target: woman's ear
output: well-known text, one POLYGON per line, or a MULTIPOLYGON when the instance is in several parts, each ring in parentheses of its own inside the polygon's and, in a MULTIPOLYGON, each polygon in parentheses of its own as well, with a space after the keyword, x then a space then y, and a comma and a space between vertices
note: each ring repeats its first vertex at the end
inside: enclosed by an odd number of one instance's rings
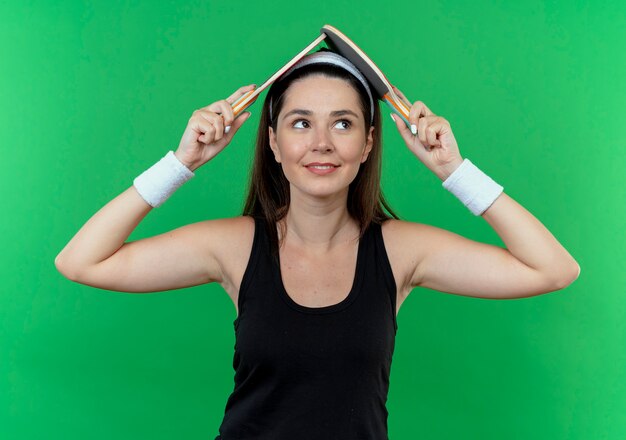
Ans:
POLYGON ((268 126, 268 131, 270 147, 273 151, 276 162, 280 163, 280 152, 278 148, 276 140, 276 136, 272 127, 268 126))
POLYGON ((364 163, 367 159, 372 149, 373 145, 373 136, 374 126, 371 126, 367 137, 366 144, 365 144, 361 160, 361 163, 364 163))

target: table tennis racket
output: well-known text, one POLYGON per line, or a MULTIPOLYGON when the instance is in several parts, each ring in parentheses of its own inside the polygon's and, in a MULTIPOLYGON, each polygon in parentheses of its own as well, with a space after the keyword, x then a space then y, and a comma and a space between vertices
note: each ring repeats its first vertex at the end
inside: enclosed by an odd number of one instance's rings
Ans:
POLYGON ((329 48, 343 56, 353 63, 366 78, 377 94, 377 98, 386 103, 391 109, 395 113, 402 118, 409 128, 410 124, 408 120, 411 103, 402 99, 399 95, 395 93, 391 84, 383 73, 376 65, 355 43, 333 26, 329 25, 325 25, 321 28, 321 32, 327 35, 325 42, 329 48))
POLYGON ((269 86, 290 68, 324 40, 329 49, 343 56, 353 63, 367 79, 374 89, 373 93, 376 98, 384 102, 410 127, 408 119, 411 103, 404 99, 396 93, 387 78, 371 59, 351 40, 336 28, 330 25, 324 25, 321 29, 321 34, 316 38, 293 58, 272 75, 260 86, 244 94, 232 104, 235 118, 239 116, 244 110, 255 102, 261 92, 269 86))
POLYGON ((260 93, 269 86, 285 72, 326 38, 326 34, 321 34, 289 61, 259 86, 248 92, 247 92, 235 101, 232 105, 235 119, 236 118, 257 99, 260 93))

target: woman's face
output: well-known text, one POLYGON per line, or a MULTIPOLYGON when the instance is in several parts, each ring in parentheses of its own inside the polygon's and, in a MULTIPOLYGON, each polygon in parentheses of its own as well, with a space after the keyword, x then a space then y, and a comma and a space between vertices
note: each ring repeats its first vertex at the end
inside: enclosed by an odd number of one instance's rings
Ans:
POLYGON ((327 197, 343 193, 347 195, 348 187, 357 175, 360 166, 367 158, 373 144, 373 127, 369 127, 366 135, 364 115, 360 107, 358 93, 348 82, 342 79, 314 75, 293 82, 286 92, 283 106, 278 116, 276 132, 269 126, 270 145, 277 162, 281 163, 283 171, 290 184, 292 198, 299 196, 294 192, 317 197, 327 197))

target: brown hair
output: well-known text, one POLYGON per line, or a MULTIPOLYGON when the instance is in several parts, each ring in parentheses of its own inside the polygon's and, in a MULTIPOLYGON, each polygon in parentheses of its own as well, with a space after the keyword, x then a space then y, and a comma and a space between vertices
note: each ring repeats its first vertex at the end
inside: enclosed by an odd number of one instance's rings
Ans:
MULTIPOLYGON (((280 245, 275 224, 286 216, 290 202, 290 187, 279 163, 275 161, 269 142, 268 128, 270 124, 275 132, 278 117, 284 102, 285 92, 294 81, 313 75, 320 75, 347 80, 358 93, 361 109, 364 115, 366 135, 369 131, 370 111, 370 102, 366 91, 358 80, 345 70, 334 65, 320 64, 312 64, 296 70, 288 76, 272 84, 264 101, 257 133, 254 162, 251 172, 248 191, 243 214, 263 219, 269 236, 272 252, 276 256, 280 245), (269 103, 272 99, 273 121, 269 115, 269 103)), ((361 166, 355 178, 349 187, 347 205, 349 214, 359 223, 361 237, 372 222, 379 224, 390 218, 398 219, 397 215, 392 211, 384 197, 380 186, 382 158, 382 146, 380 112, 376 101, 374 107, 373 130, 373 146, 368 158, 361 166)), ((281 230, 283 237, 285 231, 281 230)))

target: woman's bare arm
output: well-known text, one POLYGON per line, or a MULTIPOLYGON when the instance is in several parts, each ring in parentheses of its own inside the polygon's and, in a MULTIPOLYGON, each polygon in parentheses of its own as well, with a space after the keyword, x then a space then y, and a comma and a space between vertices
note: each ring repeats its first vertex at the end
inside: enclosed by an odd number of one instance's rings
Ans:
MULTIPOLYGON (((505 244, 506 248, 475 242, 448 231, 425 225, 397 223, 402 240, 398 247, 401 261, 409 261, 408 267, 404 267, 403 287, 421 286, 445 292, 491 298, 515 298, 536 295, 560 289, 574 281, 580 273, 580 266, 539 220, 510 197, 502 192, 481 215, 494 229, 505 244)), ((444 181, 464 162, 448 121, 436 115, 422 101, 416 101, 411 107, 409 118, 414 130, 410 131, 400 118, 394 118, 399 132, 408 147, 427 168, 444 181)), ((398 94, 405 99, 401 91, 395 89, 398 94)))
POLYGON ((425 225, 407 225, 406 236, 413 237, 406 241, 414 243, 413 254, 419 249, 420 256, 412 255, 412 261, 419 261, 410 281, 411 287, 419 286, 449 293, 493 299, 507 299, 533 296, 561 289, 572 283, 579 276, 580 268, 577 262, 540 221, 506 194, 502 193, 482 216, 494 229, 503 241, 506 248, 473 241, 451 232, 425 225))
MULTIPOLYGON (((141 196, 135 187, 131 186, 97 212, 75 235, 55 259, 57 269, 68 278, 77 282, 105 289, 132 292, 142 292, 168 290, 222 280, 221 270, 218 258, 226 254, 220 251, 241 225, 241 221, 231 219, 208 221, 188 225, 157 236, 126 243, 129 236, 152 208, 141 196)), ((235 119, 231 104, 251 89, 251 85, 242 87, 225 100, 221 100, 193 112, 174 156, 192 172, 208 162, 225 148, 250 114, 246 112, 235 119)))
POLYGON ((152 207, 144 201, 132 186, 103 207, 84 225, 59 254, 55 261, 57 269, 70 280, 102 289, 130 292, 153 292, 193 286, 214 281, 221 281, 221 269, 214 250, 223 245, 222 240, 226 238, 222 230, 228 221, 210 221, 191 224, 157 236, 126 243, 128 237, 146 215, 151 211, 152 207))

